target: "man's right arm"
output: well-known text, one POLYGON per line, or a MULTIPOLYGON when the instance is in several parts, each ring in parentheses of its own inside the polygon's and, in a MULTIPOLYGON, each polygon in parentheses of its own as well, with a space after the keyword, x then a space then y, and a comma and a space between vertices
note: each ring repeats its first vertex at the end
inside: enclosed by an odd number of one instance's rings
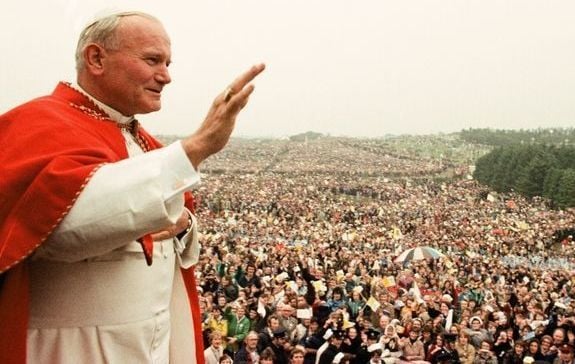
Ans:
POLYGON ((36 257, 54 260, 72 262, 99 256, 130 243, 150 232, 159 230, 175 222, 181 215, 184 210, 183 192, 188 190, 200 180, 199 172, 194 171, 179 142, 167 147, 101 167, 94 175, 80 195, 69 212, 46 242, 37 250, 36 257))

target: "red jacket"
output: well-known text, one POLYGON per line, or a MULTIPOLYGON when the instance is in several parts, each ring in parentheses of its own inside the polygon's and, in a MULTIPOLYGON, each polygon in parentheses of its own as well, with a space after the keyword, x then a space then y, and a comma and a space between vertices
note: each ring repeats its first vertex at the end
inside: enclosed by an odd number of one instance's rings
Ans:
MULTIPOLYGON (((0 116, 0 324, 0 363, 25 363, 29 304, 27 259, 47 238, 64 218, 95 171, 105 163, 113 163, 128 157, 124 138, 116 124, 88 98, 64 83, 60 83, 51 95, 36 99, 15 108, 0 116)), ((182 270, 190 302, 194 324, 197 362, 204 363, 199 305, 193 268, 182 270)), ((141 136, 152 149, 162 147, 160 143, 144 131, 140 129, 141 136)))

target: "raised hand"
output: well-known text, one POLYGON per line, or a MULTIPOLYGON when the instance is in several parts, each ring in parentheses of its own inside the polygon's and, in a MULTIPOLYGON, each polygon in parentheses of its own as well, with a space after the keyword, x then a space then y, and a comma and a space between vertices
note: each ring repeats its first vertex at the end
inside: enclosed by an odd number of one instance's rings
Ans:
POLYGON ((247 71, 234 80, 226 90, 216 97, 204 121, 196 131, 190 136, 182 141, 183 146, 185 151, 193 165, 196 169, 202 161, 211 155, 218 152, 226 145, 235 126, 235 121, 238 114, 247 103, 250 95, 254 91, 254 86, 250 82, 265 69, 265 64, 253 65, 248 71, 247 71))

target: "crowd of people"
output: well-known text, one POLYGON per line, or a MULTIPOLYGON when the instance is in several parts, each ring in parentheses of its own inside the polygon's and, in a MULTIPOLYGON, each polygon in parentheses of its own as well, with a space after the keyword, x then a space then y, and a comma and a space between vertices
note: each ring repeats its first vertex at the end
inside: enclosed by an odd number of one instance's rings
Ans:
POLYGON ((202 253, 197 267, 207 362, 216 364, 222 358, 238 363, 264 362, 271 357, 274 363, 458 363, 571 362, 575 340, 575 245, 571 235, 556 239, 556 231, 572 229, 575 225, 575 211, 551 211, 541 199, 526 200, 514 194, 502 195, 488 193, 474 181, 463 178, 444 183, 393 181, 380 176, 362 175, 360 163, 336 174, 304 169, 305 173, 231 173, 205 176, 206 183, 196 191, 197 210, 201 223, 202 253), (443 258, 397 262, 393 260, 403 251, 416 246, 429 246, 443 253, 443 258))

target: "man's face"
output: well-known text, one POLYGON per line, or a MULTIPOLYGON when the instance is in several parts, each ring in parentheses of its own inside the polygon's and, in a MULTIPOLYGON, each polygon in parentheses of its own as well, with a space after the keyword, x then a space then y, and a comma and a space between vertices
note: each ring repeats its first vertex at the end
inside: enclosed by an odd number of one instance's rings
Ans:
POLYGON ((119 41, 118 49, 107 49, 103 51, 102 70, 99 81, 99 86, 103 94, 103 102, 125 115, 143 114, 159 110, 161 106, 161 92, 164 86, 171 82, 168 67, 171 61, 171 50, 169 37, 161 24, 153 20, 138 16, 129 16, 122 19, 116 31, 119 41))
POLYGON ((560 350, 559 353, 559 357, 563 363, 572 363, 574 359, 574 355, 572 351, 566 351, 560 350))
POLYGON ((380 328, 385 329, 389 323, 390 321, 390 320, 389 316, 385 315, 382 315, 379 322, 380 328))
POLYGON ((273 331, 280 327, 279 323, 279 320, 274 318, 275 319, 270 319, 270 329, 273 331))
POLYGON ((256 349, 258 341, 258 336, 256 335, 249 335, 246 340, 246 345, 248 349, 248 350, 252 351, 256 349))
POLYGON ((339 348, 343 342, 343 339, 341 338, 336 338, 334 337, 331 342, 335 347, 339 348))
POLYGON ((553 333, 553 338, 554 344, 558 346, 560 344, 564 341, 564 336, 563 332, 559 330, 555 330, 553 333))

